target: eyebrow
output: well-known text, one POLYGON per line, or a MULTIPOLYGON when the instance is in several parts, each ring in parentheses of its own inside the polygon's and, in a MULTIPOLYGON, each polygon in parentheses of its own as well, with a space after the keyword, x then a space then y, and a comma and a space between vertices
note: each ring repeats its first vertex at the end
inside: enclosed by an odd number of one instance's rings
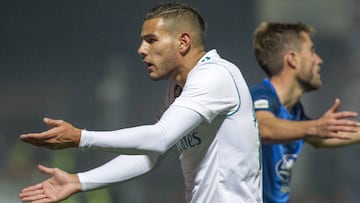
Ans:
POLYGON ((156 35, 151 33, 147 34, 139 37, 141 38, 139 39, 145 39, 152 38, 156 38, 156 35))

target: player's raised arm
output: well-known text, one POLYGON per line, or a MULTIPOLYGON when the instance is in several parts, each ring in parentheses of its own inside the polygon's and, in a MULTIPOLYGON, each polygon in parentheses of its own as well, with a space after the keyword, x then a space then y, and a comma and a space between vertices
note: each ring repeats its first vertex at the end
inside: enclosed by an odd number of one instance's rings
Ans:
POLYGON ((338 111, 340 104, 340 100, 336 99, 332 107, 327 111, 318 119, 314 120, 292 121, 287 120, 278 118, 269 111, 257 111, 257 117, 260 125, 260 131, 262 139, 265 143, 284 143, 295 140, 300 139, 308 139, 316 137, 321 139, 328 138, 333 138, 337 139, 350 140, 352 133, 356 133, 358 129, 358 122, 350 119, 357 117, 357 112, 347 111, 338 111), (349 133, 337 133, 340 131, 349 133))

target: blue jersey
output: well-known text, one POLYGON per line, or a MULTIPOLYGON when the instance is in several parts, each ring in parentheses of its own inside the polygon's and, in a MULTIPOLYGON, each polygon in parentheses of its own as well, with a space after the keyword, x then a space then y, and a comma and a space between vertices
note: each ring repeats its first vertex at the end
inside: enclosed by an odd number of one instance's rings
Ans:
MULTIPOLYGON (((284 144, 262 144, 263 162, 263 199, 264 203, 285 203, 289 202, 291 173, 294 164, 299 154, 303 144, 303 140, 302 139, 284 144)), ((301 103, 299 103, 292 108, 290 112, 281 104, 276 92, 274 88, 268 79, 264 79, 262 82, 250 88, 256 111, 261 110, 270 111, 278 118, 289 120, 306 120, 306 118, 301 103)))

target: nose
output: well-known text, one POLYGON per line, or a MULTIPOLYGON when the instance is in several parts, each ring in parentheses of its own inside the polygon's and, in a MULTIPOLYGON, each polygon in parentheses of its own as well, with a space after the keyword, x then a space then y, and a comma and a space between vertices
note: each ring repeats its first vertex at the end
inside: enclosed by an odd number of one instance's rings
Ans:
POLYGON ((143 57, 147 55, 146 52, 147 54, 145 43, 143 42, 142 41, 138 49, 138 54, 142 56, 143 57))
POLYGON ((315 55, 317 63, 321 65, 322 63, 323 65, 323 61, 321 57, 317 54, 315 55))

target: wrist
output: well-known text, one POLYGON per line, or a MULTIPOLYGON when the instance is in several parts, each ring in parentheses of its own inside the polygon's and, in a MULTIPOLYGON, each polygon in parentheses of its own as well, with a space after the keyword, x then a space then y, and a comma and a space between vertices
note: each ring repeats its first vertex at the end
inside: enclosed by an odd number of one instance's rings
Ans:
POLYGON ((81 185, 80 180, 77 174, 70 174, 71 181, 73 185, 73 189, 74 193, 76 193, 82 191, 81 189, 81 185))
POLYGON ((74 136, 75 134, 74 139, 74 147, 79 147, 81 138, 82 130, 77 128, 75 128, 74 136))
POLYGON ((306 125, 302 126, 302 129, 306 130, 305 131, 305 138, 310 137, 319 136, 319 132, 318 131, 320 125, 321 127, 321 124, 319 120, 312 120, 310 121, 305 121, 304 124, 306 125))

